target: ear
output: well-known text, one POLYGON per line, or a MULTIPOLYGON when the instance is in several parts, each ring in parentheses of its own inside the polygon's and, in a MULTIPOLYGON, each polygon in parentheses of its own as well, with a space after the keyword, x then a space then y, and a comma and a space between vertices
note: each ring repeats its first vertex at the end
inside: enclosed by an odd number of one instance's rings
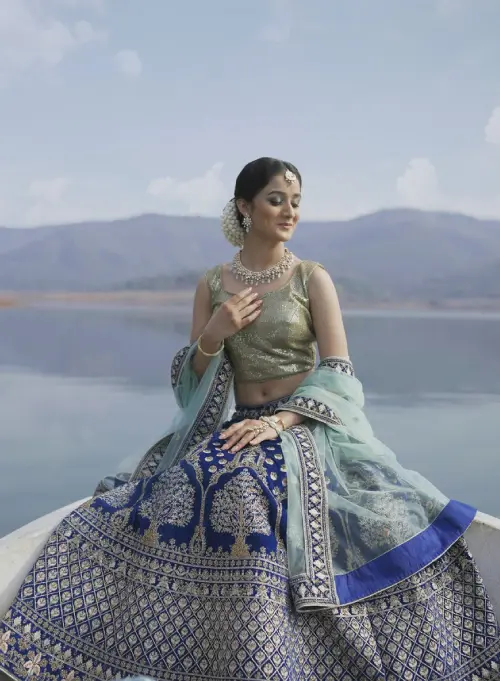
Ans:
POLYGON ((237 199, 236 201, 236 205, 242 215, 249 215, 250 213, 249 211, 250 207, 249 205, 245 200, 241 199, 237 199))

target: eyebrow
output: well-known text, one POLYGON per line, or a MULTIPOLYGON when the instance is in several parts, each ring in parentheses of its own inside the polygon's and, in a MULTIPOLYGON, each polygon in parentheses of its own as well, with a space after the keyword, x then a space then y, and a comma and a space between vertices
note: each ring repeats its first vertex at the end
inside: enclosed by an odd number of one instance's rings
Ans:
MULTIPOLYGON (((283 196, 286 196, 287 194, 288 193, 281 190, 276 189, 274 190, 270 190, 267 195, 269 196, 272 194, 279 194, 283 196)), ((294 193, 294 198, 297 197, 301 197, 301 193, 299 192, 295 194, 294 193)))

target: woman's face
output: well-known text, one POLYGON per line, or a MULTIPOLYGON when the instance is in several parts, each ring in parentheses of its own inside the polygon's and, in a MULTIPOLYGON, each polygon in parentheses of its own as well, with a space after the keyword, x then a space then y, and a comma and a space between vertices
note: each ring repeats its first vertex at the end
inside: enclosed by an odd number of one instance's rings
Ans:
POLYGON ((252 222, 252 230, 267 240, 286 242, 293 236, 300 214, 301 189, 298 179, 293 176, 293 181, 287 181, 284 173, 280 173, 271 179, 268 185, 259 192, 250 204, 244 204, 240 207, 241 213, 250 215, 252 222))

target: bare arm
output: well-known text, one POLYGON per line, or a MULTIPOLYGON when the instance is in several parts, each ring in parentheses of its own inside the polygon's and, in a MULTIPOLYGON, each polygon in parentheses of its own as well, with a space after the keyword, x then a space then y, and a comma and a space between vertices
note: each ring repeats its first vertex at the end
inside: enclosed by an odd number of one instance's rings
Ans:
POLYGON ((349 355, 347 340, 338 296, 334 285, 328 273, 321 267, 317 267, 313 272, 309 281, 309 294, 312 318, 319 351, 320 359, 327 357, 335 356, 348 359, 349 355))
MULTIPOLYGON (((348 346, 338 296, 334 285, 328 273, 321 267, 317 267, 313 272, 309 281, 309 297, 314 329, 319 349, 320 359, 335 356, 348 359, 348 346)), ((301 423, 305 418, 295 413, 287 411, 280 411, 279 415, 286 429, 301 423)))
POLYGON ((224 340, 253 322, 260 313, 262 301, 256 293, 252 293, 252 289, 248 288, 239 293, 234 295, 220 306, 213 314, 209 287, 205 277, 199 283, 195 295, 191 336, 191 343, 199 339, 197 351, 193 358, 192 365, 194 370, 198 377, 202 376, 211 362, 212 358, 222 350, 224 340), (200 345, 203 351, 200 351, 200 345))
MULTIPOLYGON (((209 286, 204 276, 199 282, 196 289, 193 308, 192 325, 190 337, 190 342, 193 343, 201 337, 212 315, 209 286)), ((211 357, 206 357, 198 349, 192 361, 192 367, 199 378, 203 375, 211 361, 211 357)), ((203 350, 208 353, 216 353, 220 346, 220 342, 214 341, 203 337, 203 350)))

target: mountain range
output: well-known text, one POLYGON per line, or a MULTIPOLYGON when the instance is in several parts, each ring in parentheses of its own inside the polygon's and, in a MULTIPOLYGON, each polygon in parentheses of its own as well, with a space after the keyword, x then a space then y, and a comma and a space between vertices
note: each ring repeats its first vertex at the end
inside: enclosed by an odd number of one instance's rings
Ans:
MULTIPOLYGON (((290 246, 299 257, 320 261, 325 265, 345 297, 384 300, 440 300, 452 298, 500 298, 500 220, 482 220, 463 215, 393 208, 346 221, 324 222, 300 222, 290 246)), ((175 289, 192 287, 199 274, 216 263, 229 260, 234 251, 221 235, 218 220, 213 218, 164 216, 152 214, 112 221, 50 226, 26 229, 0 227, 0 291, 91 291, 117 289, 175 289)))

